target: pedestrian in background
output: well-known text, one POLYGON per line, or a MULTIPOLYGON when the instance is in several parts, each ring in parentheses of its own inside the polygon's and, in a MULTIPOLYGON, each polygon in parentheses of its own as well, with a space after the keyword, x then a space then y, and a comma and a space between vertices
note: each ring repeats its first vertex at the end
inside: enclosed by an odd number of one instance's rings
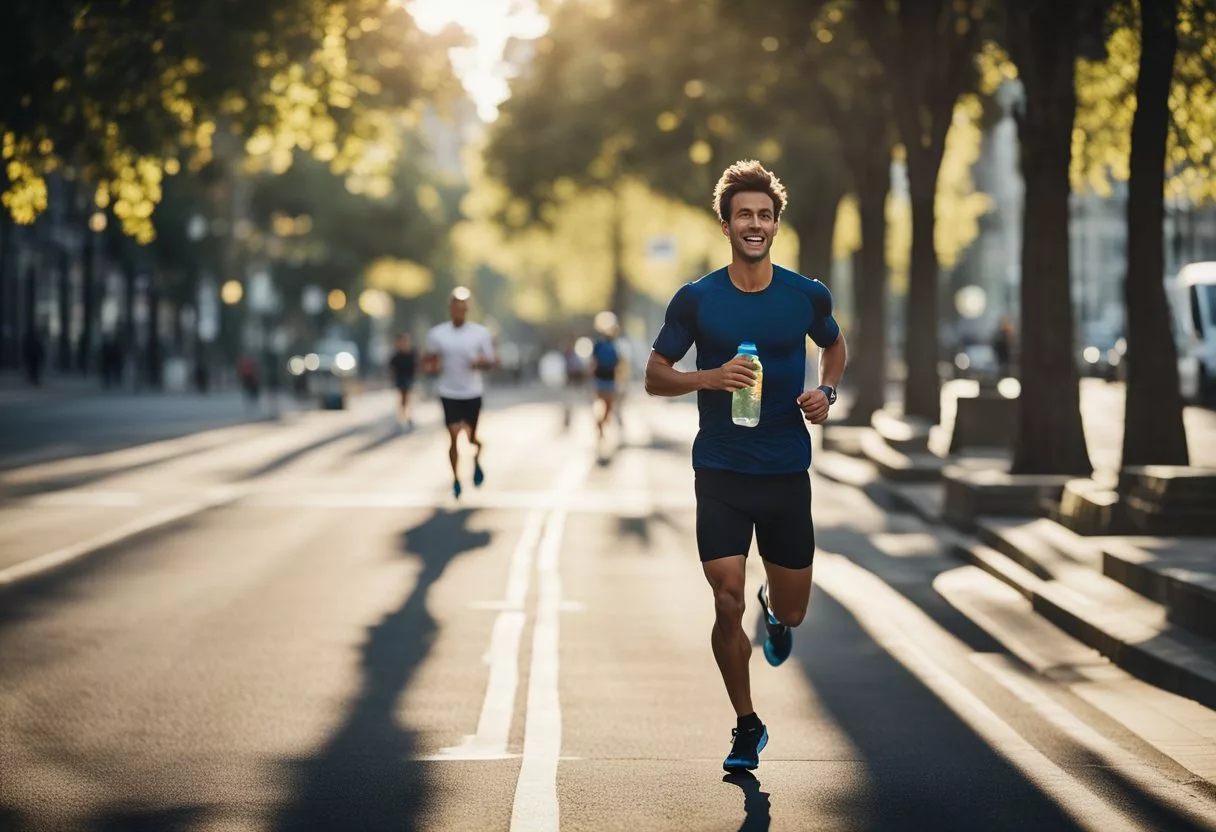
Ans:
POLYGON ((398 423, 408 429, 414 428, 411 412, 411 394, 415 379, 417 363, 417 357, 409 334, 403 333, 396 338, 395 351, 389 362, 389 368, 399 397, 398 408, 398 423))

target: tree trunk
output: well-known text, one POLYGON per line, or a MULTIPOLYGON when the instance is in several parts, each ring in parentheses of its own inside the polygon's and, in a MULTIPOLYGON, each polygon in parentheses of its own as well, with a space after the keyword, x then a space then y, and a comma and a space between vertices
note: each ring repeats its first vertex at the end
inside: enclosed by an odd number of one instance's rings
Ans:
POLYGON ((160 327, 161 300, 159 290, 153 285, 147 290, 147 308, 148 312, 147 329, 147 376, 149 386, 158 390, 162 385, 162 347, 160 327))
POLYGON ((1128 269, 1125 287, 1127 326, 1127 380, 1122 462, 1123 467, 1149 464, 1188 465, 1188 454, 1173 328, 1164 287, 1163 198, 1165 162, 1170 113, 1168 100, 1177 46, 1177 0, 1141 1, 1140 10, 1142 29, 1142 49, 1136 89, 1137 106, 1132 127, 1128 204, 1128 269))
POLYGON ((919 417, 936 424, 940 418, 939 333, 938 294, 939 270, 934 240, 936 183, 942 155, 940 148, 929 148, 919 151, 908 148, 908 169, 912 214, 912 238, 906 323, 905 357, 907 368, 904 396, 904 415, 919 417))
POLYGON ((819 280, 830 287, 833 256, 832 247, 838 206, 845 193, 843 186, 833 189, 804 195, 804 199, 813 200, 813 204, 803 206, 801 210, 789 212, 789 224, 797 235, 799 244, 798 272, 807 277, 819 280))
POLYGON ((56 353, 56 369, 62 372, 68 372, 72 369, 71 316, 72 309, 71 260, 67 250, 60 250, 58 254, 58 298, 59 330, 56 353))
POLYGON ((855 259, 854 288, 856 316, 856 333, 850 344, 852 378, 855 384, 856 398, 849 411, 849 423, 868 425, 873 413, 885 405, 887 381, 887 286, 885 205, 890 186, 890 143, 880 139, 871 143, 867 159, 859 156, 852 164, 856 186, 861 233, 861 246, 855 259))
POLYGON ((19 316, 15 307, 17 299, 15 266, 16 260, 14 249, 16 236, 13 222, 7 210, 0 210, 0 368, 19 365, 16 333, 18 328, 19 316))
POLYGON ((88 374, 94 351, 95 328, 97 311, 97 282, 96 267, 97 255, 96 234, 89 229, 85 233, 85 241, 83 257, 82 289, 83 323, 79 342, 77 346, 77 370, 82 374, 88 374))
POLYGON ((1015 474, 1068 474, 1086 476, 1092 472, 1080 412, 1078 372, 1074 352, 1074 331, 1069 274, 1069 170, 1076 103, 1074 71, 1079 42, 1079 27, 1066 16, 1057 16, 1058 5, 1043 1, 1010 5, 1011 46, 1025 86, 1025 113, 1019 121, 1021 163, 1025 184, 1021 268, 1021 388, 1012 469, 1015 474))

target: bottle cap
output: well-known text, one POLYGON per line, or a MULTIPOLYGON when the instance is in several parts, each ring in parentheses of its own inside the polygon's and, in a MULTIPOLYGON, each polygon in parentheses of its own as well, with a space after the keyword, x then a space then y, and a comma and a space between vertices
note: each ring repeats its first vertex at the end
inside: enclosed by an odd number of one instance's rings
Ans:
POLYGON ((758 355, 757 348, 753 342, 741 342, 738 348, 738 353, 743 354, 758 355))

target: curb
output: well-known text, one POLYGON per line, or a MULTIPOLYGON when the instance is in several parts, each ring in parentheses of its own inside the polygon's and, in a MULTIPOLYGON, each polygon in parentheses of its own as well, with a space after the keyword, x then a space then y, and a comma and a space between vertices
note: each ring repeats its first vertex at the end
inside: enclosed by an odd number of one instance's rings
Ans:
MULTIPOLYGON (((1151 685, 1191 699, 1209 708, 1216 709, 1216 650, 1211 659, 1200 651, 1208 645, 1203 637, 1182 631, 1194 647, 1165 632, 1152 633, 1147 627, 1121 619, 1117 609, 1099 607, 1086 611, 1093 603, 1069 586, 1040 578, 1013 557, 975 540, 975 530, 964 529, 929 510, 896 485, 877 476, 866 482, 840 474, 830 463, 816 468, 823 479, 859 488, 883 510, 911 513, 929 525, 960 536, 958 540, 948 541, 947 550, 964 562, 975 565, 1011 587, 1030 602, 1033 610, 1059 629, 1102 654, 1121 669, 1151 685)), ((1033 563, 1033 555, 1021 552, 1023 559, 1033 563)), ((1094 579, 1113 580, 1097 572, 1094 579)), ((983 528, 983 518, 976 518, 977 526, 983 528)))
POLYGON ((1138 640, 1117 631, 1137 628, 1115 620, 1119 615, 1118 610, 1100 609, 1090 616, 1078 608, 1090 603, 1069 587, 1043 580, 1005 555, 987 546, 976 544, 960 544, 951 547, 955 554, 1008 585, 1028 600, 1034 611, 1069 635, 1108 658, 1115 665, 1151 685, 1191 699, 1209 708, 1216 709, 1216 662, 1195 654, 1191 648, 1164 633, 1138 640))

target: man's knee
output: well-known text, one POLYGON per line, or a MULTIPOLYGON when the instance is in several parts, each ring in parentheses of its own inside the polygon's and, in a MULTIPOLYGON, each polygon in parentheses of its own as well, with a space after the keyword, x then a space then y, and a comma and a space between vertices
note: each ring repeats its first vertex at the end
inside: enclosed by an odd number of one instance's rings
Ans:
POLYGON ((806 612, 806 607, 793 606, 783 609, 777 609, 771 610, 782 624, 788 627, 797 627, 803 622, 806 612))
POLYGON ((743 592, 741 588, 719 586, 714 589, 714 595, 716 622, 719 626, 740 625, 745 607, 743 592))

